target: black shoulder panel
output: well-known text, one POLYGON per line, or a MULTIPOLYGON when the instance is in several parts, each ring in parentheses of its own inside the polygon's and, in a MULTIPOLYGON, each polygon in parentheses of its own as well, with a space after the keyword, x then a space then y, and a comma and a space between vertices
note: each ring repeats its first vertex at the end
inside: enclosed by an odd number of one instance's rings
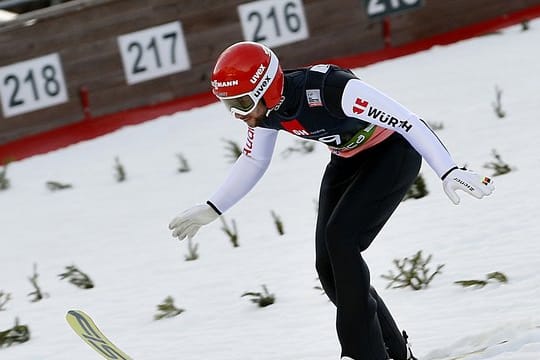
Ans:
POLYGON ((324 83, 324 87, 323 91, 324 95, 324 100, 327 107, 330 112, 341 117, 345 116, 341 108, 341 101, 345 85, 346 85, 349 80, 354 79, 359 79, 349 70, 343 69, 335 67, 330 73, 327 77, 324 83))

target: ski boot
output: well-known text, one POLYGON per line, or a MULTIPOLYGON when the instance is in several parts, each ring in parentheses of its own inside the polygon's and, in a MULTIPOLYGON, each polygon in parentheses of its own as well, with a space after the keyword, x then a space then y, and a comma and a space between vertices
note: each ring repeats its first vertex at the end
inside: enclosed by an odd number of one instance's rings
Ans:
POLYGON ((413 354, 412 352, 410 343, 408 341, 408 337, 407 333, 403 330, 402 332, 407 348, 407 360, 418 360, 413 354))

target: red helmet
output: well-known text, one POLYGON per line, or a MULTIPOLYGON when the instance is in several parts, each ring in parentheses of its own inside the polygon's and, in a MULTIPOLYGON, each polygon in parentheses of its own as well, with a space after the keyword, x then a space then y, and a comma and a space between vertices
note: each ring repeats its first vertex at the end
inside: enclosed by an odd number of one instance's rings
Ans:
POLYGON ((275 54, 266 46, 252 42, 239 42, 229 47, 222 52, 217 61, 212 74, 211 82, 213 94, 224 103, 231 112, 246 115, 251 112, 262 98, 268 109, 272 109, 280 103, 282 95, 284 79, 283 71, 275 54))

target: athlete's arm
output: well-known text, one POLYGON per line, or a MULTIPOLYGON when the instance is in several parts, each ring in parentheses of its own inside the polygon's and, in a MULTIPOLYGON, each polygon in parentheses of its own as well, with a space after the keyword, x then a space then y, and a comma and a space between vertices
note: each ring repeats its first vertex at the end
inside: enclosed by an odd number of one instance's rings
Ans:
POLYGON ((349 117, 354 117, 397 132, 404 136, 407 140, 421 155, 440 178, 452 169, 457 168, 447 149, 435 134, 423 120, 403 106, 383 93, 358 79, 351 79, 345 84, 341 100, 342 111, 349 117))
POLYGON ((232 167, 227 177, 215 193, 209 198, 208 203, 220 214, 225 212, 240 200, 253 188, 263 175, 269 166, 274 149, 278 131, 273 129, 269 129, 257 127, 255 128, 249 128, 245 146, 243 152, 232 167))

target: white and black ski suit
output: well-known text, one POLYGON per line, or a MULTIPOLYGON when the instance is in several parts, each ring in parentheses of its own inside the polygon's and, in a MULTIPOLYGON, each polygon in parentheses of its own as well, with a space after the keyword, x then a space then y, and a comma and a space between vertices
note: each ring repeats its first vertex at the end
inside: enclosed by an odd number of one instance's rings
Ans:
POLYGON ((262 176, 270 163, 278 132, 282 130, 303 138, 325 143, 332 153, 320 186, 319 207, 316 234, 316 267, 324 290, 337 309, 337 330, 342 349, 342 356, 348 356, 356 360, 406 360, 406 348, 404 340, 389 311, 370 284, 369 270, 361 254, 368 247, 399 204, 418 174, 422 156, 441 179, 455 164, 445 147, 423 120, 386 95, 359 79, 350 71, 329 65, 317 65, 312 67, 285 71, 284 100, 279 107, 270 111, 261 126, 248 129, 247 141, 242 154, 234 165, 228 177, 207 203, 219 213, 224 212, 246 195, 262 176))

